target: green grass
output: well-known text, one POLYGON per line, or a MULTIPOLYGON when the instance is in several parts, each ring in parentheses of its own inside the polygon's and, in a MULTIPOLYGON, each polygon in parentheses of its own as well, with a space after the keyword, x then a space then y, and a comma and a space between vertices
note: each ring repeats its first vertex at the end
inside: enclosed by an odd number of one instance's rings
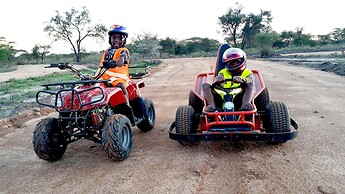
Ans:
POLYGON ((0 73, 8 72, 13 71, 14 71, 19 67, 16 65, 0 65, 0 73))

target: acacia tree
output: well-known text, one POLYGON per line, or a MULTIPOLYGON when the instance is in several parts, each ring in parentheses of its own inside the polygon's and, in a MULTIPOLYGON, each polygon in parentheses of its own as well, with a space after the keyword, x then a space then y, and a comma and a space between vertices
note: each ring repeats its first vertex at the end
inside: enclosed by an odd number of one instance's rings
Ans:
POLYGON ((13 43, 14 44, 16 43, 14 42, 7 42, 5 38, 4 37, 0 37, 0 61, 11 63, 11 61, 14 56, 18 51, 19 50, 14 49, 13 43))
POLYGON ((91 20, 89 15, 89 11, 83 6, 81 11, 76 10, 72 8, 70 11, 66 11, 64 16, 60 15, 59 11, 56 11, 57 15, 51 18, 49 23, 44 29, 45 32, 56 41, 60 40, 68 42, 71 46, 76 58, 76 62, 80 62, 81 58, 81 50, 82 52, 81 46, 82 42, 88 37, 95 39, 104 39, 107 31, 106 27, 102 24, 91 25, 91 20))
POLYGON ((137 36, 134 40, 133 44, 127 46, 134 52, 137 52, 143 58, 154 59, 152 58, 158 57, 161 50, 162 50, 162 46, 158 43, 160 43, 158 38, 156 37, 159 35, 154 35, 150 33, 144 33, 142 34, 137 36))
POLYGON ((225 39, 228 43, 232 42, 236 48, 237 46, 237 39, 239 38, 240 34, 240 27, 243 22, 245 18, 245 14, 242 14, 243 7, 241 4, 237 3, 236 4, 237 7, 233 9, 231 7, 226 14, 218 18, 220 26, 221 26, 223 34, 225 35, 225 39))
POLYGON ((225 40, 229 43, 233 43, 235 48, 239 46, 237 45, 241 43, 242 50, 246 46, 252 46, 252 38, 257 34, 263 32, 270 32, 270 24, 272 20, 271 13, 270 11, 265 11, 261 10, 261 13, 257 15, 251 13, 247 15, 242 13, 244 7, 237 2, 234 9, 230 8, 226 14, 218 18, 219 19, 219 23, 222 29, 223 34, 226 36, 225 40))
POLYGON ((244 20, 245 24, 242 30, 242 34, 241 36, 242 40, 241 45, 242 50, 245 46, 249 47, 252 47, 254 43, 253 41, 253 37, 258 34, 263 32, 268 34, 271 30, 270 24, 272 20, 271 13, 270 11, 263 11, 262 9, 260 14, 256 15, 252 13, 247 16, 246 16, 244 20))
POLYGON ((36 61, 38 64, 38 60, 41 59, 41 63, 45 62, 44 61, 45 56, 48 54, 49 54, 49 49, 52 47, 49 45, 38 45, 36 44, 32 49, 32 57, 37 60, 36 61))

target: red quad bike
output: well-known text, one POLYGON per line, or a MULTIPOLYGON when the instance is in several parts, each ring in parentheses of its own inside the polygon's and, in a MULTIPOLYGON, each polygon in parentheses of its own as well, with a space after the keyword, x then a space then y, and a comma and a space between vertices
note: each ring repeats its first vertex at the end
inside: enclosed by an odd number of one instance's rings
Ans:
MULTIPOLYGON (((71 71, 82 80, 79 81, 52 83, 42 85, 45 89, 37 92, 36 97, 36 101, 41 105, 53 108, 58 112, 58 118, 45 118, 38 123, 33 133, 33 148, 38 157, 51 162, 59 160, 65 152, 68 144, 80 139, 87 139, 102 144, 103 154, 107 156, 112 160, 119 161, 126 159, 130 154, 132 146, 132 127, 137 126, 141 131, 146 132, 152 129, 155 123, 155 110, 153 102, 146 98, 141 97, 139 88, 145 87, 144 83, 141 79, 135 80, 131 79, 127 90, 129 97, 130 105, 127 105, 125 97, 121 89, 117 87, 113 87, 108 81, 99 79, 105 72, 108 68, 112 68, 116 66, 116 62, 105 62, 99 73, 92 79, 71 65, 65 63, 53 64, 46 67, 53 68, 66 69, 71 71)), ((143 74, 138 77, 135 73, 136 79, 145 75, 143 74)))
MULTIPOLYGON (((297 137, 299 125, 289 115, 286 105, 281 102, 270 101, 268 89, 266 88, 261 75, 257 70, 251 70, 254 73, 256 90, 252 104, 255 110, 250 111, 238 111, 242 100, 239 96, 236 100, 236 96, 241 94, 241 89, 224 89, 212 83, 212 87, 224 93, 224 100, 223 109, 218 112, 205 112, 206 104, 202 92, 202 84, 210 81, 225 65, 222 61, 222 56, 225 50, 231 47, 227 44, 222 44, 218 50, 215 72, 200 74, 197 76, 194 90, 190 91, 189 98, 189 105, 181 106, 177 109, 175 120, 171 125, 169 131, 169 137, 183 145, 189 145, 201 141, 231 141, 235 142, 244 141, 265 141, 274 144, 280 144, 297 137)), ((233 80, 224 80, 228 82, 233 80)))

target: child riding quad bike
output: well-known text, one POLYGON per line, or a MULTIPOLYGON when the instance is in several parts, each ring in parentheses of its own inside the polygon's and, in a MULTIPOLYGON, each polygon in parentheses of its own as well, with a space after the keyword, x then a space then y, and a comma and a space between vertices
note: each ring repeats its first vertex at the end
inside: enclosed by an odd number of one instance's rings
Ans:
POLYGON ((92 79, 71 65, 66 63, 52 64, 46 67, 53 68, 68 69, 81 79, 80 81, 64 82, 44 84, 45 90, 38 91, 36 95, 36 101, 41 105, 53 108, 59 113, 57 118, 48 117, 42 120, 37 124, 33 134, 33 144, 34 150, 38 157, 44 160, 51 161, 59 160, 65 152, 68 144, 80 139, 87 139, 102 144, 103 154, 114 160, 120 161, 125 159, 129 156, 132 146, 132 127, 137 126, 141 131, 146 132, 152 129, 155 123, 155 110, 153 102, 146 98, 141 97, 139 88, 146 86, 142 80, 130 80, 127 89, 129 97, 129 106, 126 101, 123 91, 120 88, 112 86, 108 81, 99 79, 105 72, 109 68, 114 68, 117 62, 113 61, 104 63, 97 75, 92 79))
MULTIPOLYGON (((298 125, 289 115, 288 109, 284 103, 280 102, 270 101, 268 90, 265 86, 261 75, 257 70, 253 70, 255 86, 255 93, 251 103, 253 110, 242 110, 238 108, 238 95, 242 93, 243 88, 225 88, 219 87, 219 83, 215 82, 210 86, 214 89, 217 89, 224 97, 224 102, 220 110, 214 111, 208 111, 202 88, 203 84, 209 82, 210 78, 216 76, 226 66, 222 60, 223 53, 232 46, 224 44, 218 48, 216 67, 214 72, 199 74, 196 79, 194 90, 190 91, 189 98, 189 105, 179 106, 176 112, 175 120, 171 125, 169 131, 169 137, 183 145, 189 145, 199 141, 265 141, 274 144, 279 144, 284 143, 296 137, 298 133, 298 125)), ((232 82, 235 80, 225 78, 224 82, 232 82)))

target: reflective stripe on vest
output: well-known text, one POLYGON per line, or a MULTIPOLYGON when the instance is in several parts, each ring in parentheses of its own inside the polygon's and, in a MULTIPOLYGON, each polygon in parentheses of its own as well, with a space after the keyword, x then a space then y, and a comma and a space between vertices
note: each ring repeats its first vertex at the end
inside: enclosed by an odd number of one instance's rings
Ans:
POLYGON ((114 80, 122 79, 126 81, 127 82, 130 80, 125 74, 112 72, 108 70, 104 73, 110 76, 112 77, 110 78, 111 82, 116 81, 114 80))

